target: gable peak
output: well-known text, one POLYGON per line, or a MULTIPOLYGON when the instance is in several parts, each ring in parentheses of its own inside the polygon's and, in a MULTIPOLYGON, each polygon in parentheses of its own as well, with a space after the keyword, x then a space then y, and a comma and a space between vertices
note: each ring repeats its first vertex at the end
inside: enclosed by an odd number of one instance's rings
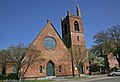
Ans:
POLYGON ((50 19, 47 19, 47 23, 51 23, 50 19))

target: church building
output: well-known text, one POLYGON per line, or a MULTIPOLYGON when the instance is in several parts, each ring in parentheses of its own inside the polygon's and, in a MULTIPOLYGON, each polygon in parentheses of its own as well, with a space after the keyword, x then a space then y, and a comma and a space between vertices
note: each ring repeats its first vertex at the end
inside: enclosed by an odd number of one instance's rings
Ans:
POLYGON ((77 72, 80 72, 82 74, 87 74, 89 69, 88 68, 89 66, 87 61, 86 48, 85 40, 84 36, 84 32, 83 28, 82 19, 79 7, 77 5, 77 11, 76 15, 72 15, 68 9, 67 12, 67 16, 63 19, 61 19, 62 37, 60 37, 59 33, 58 33, 53 25, 50 20, 47 20, 47 24, 46 25, 34 40, 31 45, 35 45, 37 49, 41 51, 42 57, 44 58, 44 62, 40 63, 41 62, 38 62, 31 66, 26 73, 25 77, 38 77, 55 76, 72 76, 74 72, 74 75, 78 75, 79 73, 77 72), (79 66, 79 70, 78 68, 79 66))

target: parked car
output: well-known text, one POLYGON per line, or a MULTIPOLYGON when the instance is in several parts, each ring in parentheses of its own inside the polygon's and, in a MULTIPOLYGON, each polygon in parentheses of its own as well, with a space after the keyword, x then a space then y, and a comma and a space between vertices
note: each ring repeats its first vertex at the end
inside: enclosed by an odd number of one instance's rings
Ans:
POLYGON ((113 71, 108 73, 108 76, 120 76, 120 70, 116 70, 118 71, 113 71))

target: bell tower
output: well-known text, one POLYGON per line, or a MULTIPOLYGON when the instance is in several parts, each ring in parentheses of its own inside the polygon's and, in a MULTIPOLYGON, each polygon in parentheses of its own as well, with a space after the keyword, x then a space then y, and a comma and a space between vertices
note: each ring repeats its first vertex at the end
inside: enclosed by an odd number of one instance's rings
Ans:
POLYGON ((69 8, 67 11, 67 16, 63 19, 61 19, 62 31, 62 38, 64 43, 69 50, 71 47, 72 51, 72 57, 73 59, 77 58, 75 56, 76 51, 78 54, 79 52, 82 53, 80 57, 81 57, 80 60, 80 62, 84 62, 82 61, 86 59, 86 47, 84 35, 84 31, 82 21, 82 19, 79 6, 77 4, 76 12, 76 16, 75 14, 71 14, 69 8))
POLYGON ((82 22, 82 18, 80 13, 80 9, 78 5, 77 8, 77 15, 70 14, 70 10, 68 8, 67 12, 67 16, 63 19, 61 19, 62 31, 62 35, 63 41, 67 48, 71 48, 69 47, 77 45, 79 46, 83 46, 86 47, 85 43, 84 34, 83 26, 82 22))

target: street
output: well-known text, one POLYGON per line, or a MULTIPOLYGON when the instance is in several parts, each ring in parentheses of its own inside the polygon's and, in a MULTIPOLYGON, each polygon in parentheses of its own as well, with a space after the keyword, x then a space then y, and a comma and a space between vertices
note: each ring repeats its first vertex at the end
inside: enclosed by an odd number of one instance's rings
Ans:
POLYGON ((115 78, 104 79, 98 80, 86 81, 89 82, 120 82, 120 77, 117 77, 115 78))

